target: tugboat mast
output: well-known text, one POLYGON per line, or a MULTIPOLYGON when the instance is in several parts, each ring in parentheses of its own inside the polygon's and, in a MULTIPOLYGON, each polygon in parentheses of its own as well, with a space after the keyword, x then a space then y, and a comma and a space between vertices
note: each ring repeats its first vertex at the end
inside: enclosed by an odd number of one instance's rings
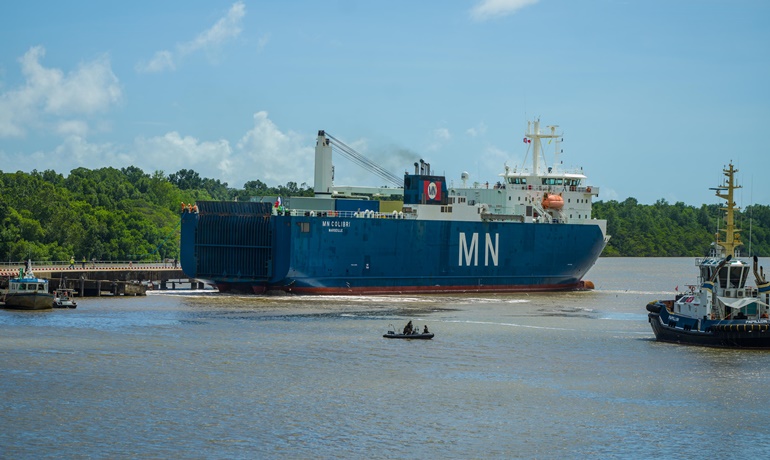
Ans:
POLYGON ((720 229, 716 235, 716 245, 722 247, 724 251, 723 256, 731 255, 737 257, 735 250, 743 244, 740 238, 740 229, 735 227, 734 215, 734 211, 738 209, 734 201, 734 190, 742 187, 736 186, 734 181, 737 170, 730 162, 728 169, 723 169, 723 172, 726 177, 724 185, 714 188, 717 197, 726 200, 726 207, 720 208, 726 212, 726 228, 720 229), (720 240, 720 232, 724 232, 724 240, 720 240), (728 193, 720 193, 724 191, 728 193))

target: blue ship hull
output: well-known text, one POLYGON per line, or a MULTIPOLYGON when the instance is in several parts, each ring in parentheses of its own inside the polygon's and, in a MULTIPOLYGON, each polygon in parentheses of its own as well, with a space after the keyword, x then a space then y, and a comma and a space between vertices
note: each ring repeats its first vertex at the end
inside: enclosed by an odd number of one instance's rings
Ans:
POLYGON ((272 215, 272 206, 259 203, 225 203, 203 202, 200 213, 182 213, 181 264, 186 275, 215 285, 222 291, 234 290, 257 293, 281 291, 303 294, 355 294, 546 291, 581 289, 582 278, 593 265, 606 244, 602 230, 598 225, 574 224, 539 224, 516 222, 480 222, 357 217, 340 217, 339 213, 322 216, 272 215))

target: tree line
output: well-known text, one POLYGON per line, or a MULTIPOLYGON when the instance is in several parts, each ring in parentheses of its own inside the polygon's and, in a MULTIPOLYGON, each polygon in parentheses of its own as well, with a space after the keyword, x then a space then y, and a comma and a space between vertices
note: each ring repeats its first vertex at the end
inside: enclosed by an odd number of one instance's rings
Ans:
MULTIPOLYGON (((72 256, 77 260, 153 260, 179 258, 179 242, 180 204, 204 200, 230 200, 247 201, 258 196, 313 196, 313 189, 306 184, 293 182, 272 187, 259 180, 249 181, 241 188, 234 188, 216 179, 203 178, 195 171, 184 169, 168 175, 161 171, 147 173, 134 166, 125 168, 75 169, 66 177, 52 170, 8 173, 0 172, 0 260, 14 262, 29 259, 36 261, 68 261, 72 256)), ((594 202, 593 217, 608 220, 608 233, 612 236, 603 256, 659 256, 663 257, 702 256, 708 251, 723 212, 718 204, 693 207, 680 202, 673 204, 660 200, 652 205, 639 204, 633 197, 622 201, 594 202)), ((736 217, 747 253, 751 239, 751 251, 762 256, 770 256, 770 206, 754 205, 738 212, 736 217)))
MULTIPOLYGON (((593 217, 607 220, 607 231, 611 238, 602 255, 607 256, 642 257, 668 257, 705 256, 715 240, 716 231, 725 227, 723 205, 718 203, 697 207, 678 202, 672 205, 662 199, 651 205, 639 204, 635 198, 629 198, 624 201, 600 201, 593 204, 593 217)), ((736 227, 741 230, 741 239, 745 245, 741 248, 743 255, 770 256, 770 205, 751 205, 735 213, 736 227)))
POLYGON ((312 196, 313 191, 305 184, 288 183, 284 186, 270 187, 258 180, 246 183, 243 189, 232 188, 219 180, 202 178, 195 171, 181 170, 168 176, 158 170, 151 174, 133 166, 119 169, 109 167, 92 170, 81 168, 73 169, 66 178, 53 170, 9 173, 0 172, 0 261, 69 261, 73 256, 77 262, 84 260, 155 260, 179 258, 179 230, 181 203, 193 203, 199 200, 234 200, 247 201, 253 196, 312 196))

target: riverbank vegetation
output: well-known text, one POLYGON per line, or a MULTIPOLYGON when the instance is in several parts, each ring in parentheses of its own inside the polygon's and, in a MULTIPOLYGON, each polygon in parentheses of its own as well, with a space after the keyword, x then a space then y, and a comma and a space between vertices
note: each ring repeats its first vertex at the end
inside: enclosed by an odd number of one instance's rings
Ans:
MULTIPOLYGON (((663 200, 659 200, 653 205, 639 204, 635 198, 629 198, 622 202, 615 201, 595 202, 593 206, 593 217, 607 220, 608 232, 612 237, 602 256, 644 257, 668 257, 705 256, 715 238, 716 231, 725 227, 723 205, 716 203, 697 207, 687 205, 681 202, 670 204, 663 200)), ((741 252, 746 255, 753 254, 765 257, 770 256, 770 205, 751 205, 735 213, 736 226, 741 230, 741 239, 744 245, 741 252)))
MULTIPOLYGON (((198 200, 234 200, 245 201, 262 196, 313 196, 312 188, 305 184, 290 183, 272 187, 259 180, 247 182, 240 190, 214 179, 203 178, 195 171, 183 170, 167 175, 160 171, 147 173, 136 167, 127 168, 75 169, 66 177, 53 171, 0 173, 0 261, 68 261, 73 255, 76 260, 154 260, 179 258, 179 213, 181 203, 193 203, 198 200)), ((718 226, 723 227, 719 203, 697 207, 660 200, 652 205, 639 204, 633 197, 622 201, 595 202, 593 217, 608 220, 608 232, 612 237, 603 256, 649 256, 672 257, 705 255, 718 226)), ((762 256, 770 256, 770 206, 754 205, 738 212, 736 220, 745 244, 744 253, 752 252, 762 256)))

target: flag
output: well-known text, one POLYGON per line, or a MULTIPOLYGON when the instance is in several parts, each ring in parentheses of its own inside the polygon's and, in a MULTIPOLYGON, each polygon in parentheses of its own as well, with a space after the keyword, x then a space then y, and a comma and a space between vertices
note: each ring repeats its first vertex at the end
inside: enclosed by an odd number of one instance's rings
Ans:
POLYGON ((278 197, 274 205, 276 208, 280 207, 282 203, 282 201, 280 197, 278 197))
POLYGON ((675 288, 675 291, 678 292, 678 284, 675 288))

